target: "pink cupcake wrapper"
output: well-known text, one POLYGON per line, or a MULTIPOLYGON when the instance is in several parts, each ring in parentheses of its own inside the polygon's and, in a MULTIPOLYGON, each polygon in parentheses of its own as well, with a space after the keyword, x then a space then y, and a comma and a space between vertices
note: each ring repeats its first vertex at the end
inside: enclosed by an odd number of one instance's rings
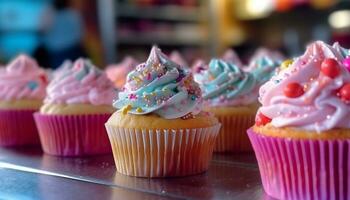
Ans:
POLYGON ((253 146, 257 158, 262 181, 265 192, 271 196, 278 199, 336 199, 343 200, 350 199, 350 139, 340 140, 309 140, 280 138, 265 136, 255 133, 252 129, 248 129, 248 134, 253 146))
POLYGON ((220 128, 220 124, 206 128, 170 130, 165 129, 159 130, 138 129, 120 128, 105 124, 112 147, 117 170, 120 173, 132 176, 145 177, 160 177, 183 176, 197 174, 206 171, 211 158, 216 137, 220 128))
POLYGON ((40 142, 37 129, 34 121, 33 114, 36 110, 0 110, 0 146, 11 146, 34 145, 39 145, 40 142))
POLYGON ((39 132, 42 147, 45 153, 53 155, 66 156, 81 156, 103 154, 111 153, 111 148, 106 131, 103 124, 108 120, 111 114, 98 114, 76 115, 48 115, 36 113, 34 115, 39 132))

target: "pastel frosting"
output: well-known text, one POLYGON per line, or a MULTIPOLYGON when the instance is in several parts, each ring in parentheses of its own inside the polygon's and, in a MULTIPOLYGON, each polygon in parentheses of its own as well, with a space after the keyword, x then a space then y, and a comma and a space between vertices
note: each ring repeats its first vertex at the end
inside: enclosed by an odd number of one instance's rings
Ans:
POLYGON ((72 69, 73 63, 71 60, 65 60, 55 71, 54 70, 52 74, 53 74, 52 78, 56 77, 54 76, 59 76, 63 73, 65 73, 65 71, 70 69, 71 67, 72 69))
POLYGON ((112 105, 113 100, 115 96, 115 93, 113 85, 106 76, 104 72, 95 67, 89 60, 80 58, 73 63, 72 67, 68 68, 58 76, 54 77, 54 78, 50 83, 47 89, 47 95, 45 99, 45 103, 50 104, 80 104, 103 105, 112 105))
POLYGON ((201 95, 201 91, 197 83, 194 82, 192 74, 179 65, 173 62, 156 47, 153 47, 146 62, 142 63, 136 67, 137 68, 128 74, 126 83, 123 90, 119 94, 119 99, 114 102, 114 107, 121 110, 120 112, 138 115, 142 115, 151 113, 156 114, 166 119, 171 119, 180 118, 189 115, 197 115, 201 110, 202 100, 201 95))
POLYGON ((195 80, 200 83, 200 84, 205 102, 211 106, 231 106, 246 105, 251 104, 257 101, 258 93, 258 87, 257 82, 252 73, 245 72, 236 65, 230 62, 226 62, 220 59, 212 59, 210 62, 207 70, 203 70, 199 73, 195 74, 195 80))
POLYGON ((139 62, 132 57, 131 56, 127 56, 118 64, 114 64, 107 67, 105 71, 107 75, 107 76, 114 84, 116 88, 122 88, 126 81, 127 74, 135 68, 139 63, 139 62))
POLYGON ((189 66, 187 62, 181 54, 177 51, 172 51, 169 57, 171 61, 172 61, 183 67, 184 67, 188 68, 189 66))
POLYGON ((255 77, 259 84, 262 84, 269 80, 275 73, 276 71, 276 69, 278 69, 281 63, 279 60, 274 60, 270 57, 266 55, 258 58, 256 60, 252 61, 248 67, 244 69, 247 73, 248 72, 252 73, 254 77, 255 77))
POLYGON ((20 55, 17 57, 4 68, 0 68, 0 100, 8 101, 15 100, 20 100, 24 99, 33 100, 41 100, 45 98, 46 92, 45 90, 48 83, 46 74, 44 70, 40 68, 35 60, 25 55, 20 55))
POLYGON ((320 41, 316 41, 308 46, 304 55, 294 59, 294 62, 288 68, 281 71, 273 77, 260 88, 260 101, 262 106, 259 110, 258 115, 264 115, 265 119, 269 119, 271 124, 275 127, 294 127, 307 130, 320 132, 336 128, 350 128, 350 118, 349 93, 350 74, 343 62, 349 54, 345 49, 340 48, 339 43, 331 46, 320 41), (335 62, 327 62, 325 65, 326 60, 332 60, 335 62))
POLYGON ((243 68, 243 64, 242 62, 235 51, 231 49, 229 49, 225 51, 222 57, 222 61, 223 60, 227 62, 230 62, 241 68, 242 66, 243 68))

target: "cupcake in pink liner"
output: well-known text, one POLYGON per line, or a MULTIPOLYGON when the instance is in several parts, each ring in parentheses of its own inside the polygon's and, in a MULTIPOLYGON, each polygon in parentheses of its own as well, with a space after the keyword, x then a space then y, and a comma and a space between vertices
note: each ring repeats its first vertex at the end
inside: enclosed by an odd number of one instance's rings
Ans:
POLYGON ((274 76, 260 88, 260 95, 259 99, 262 105, 258 111, 255 124, 248 132, 249 137, 254 149, 258 162, 262 181, 265 192, 276 199, 350 199, 350 145, 350 74, 349 70, 350 62, 348 55, 335 45, 331 46, 320 41, 316 41, 308 46, 304 55, 294 59, 293 62, 281 69, 279 73, 274 76))
POLYGON ((121 89, 125 83, 126 81, 127 74, 131 71, 137 66, 138 63, 139 62, 132 57, 128 56, 124 58, 121 63, 108 66, 105 70, 105 72, 110 81, 112 81, 113 82, 115 87, 119 89, 121 89))
POLYGON ((185 68, 188 68, 189 66, 187 62, 184 58, 180 53, 181 52, 176 51, 172 51, 170 55, 169 54, 169 59, 172 61, 185 68))
POLYGON ((45 91, 47 84, 47 77, 45 71, 39 67, 36 61, 25 55, 19 55, 4 68, 0 68, 0 146, 36 145, 40 143, 33 116, 33 113, 37 111, 41 106, 46 93, 45 91))
POLYGON ((47 95, 39 113, 35 113, 35 120, 37 125, 42 146, 45 153, 63 156, 80 156, 110 153, 111 149, 106 132, 104 128, 104 124, 115 109, 112 106, 112 102, 115 96, 115 93, 113 85, 102 71, 96 68, 89 60, 83 59, 77 59, 72 66, 65 69, 59 76, 55 76, 47 88, 47 95))

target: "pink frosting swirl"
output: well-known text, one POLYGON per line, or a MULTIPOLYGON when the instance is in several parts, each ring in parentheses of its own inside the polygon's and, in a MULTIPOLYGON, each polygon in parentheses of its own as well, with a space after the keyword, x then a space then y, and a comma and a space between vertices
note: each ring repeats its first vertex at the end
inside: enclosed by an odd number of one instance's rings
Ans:
POLYGON ((288 126, 300 128, 306 130, 310 130, 319 132, 335 128, 350 128, 350 107, 349 102, 343 100, 339 95, 339 91, 345 84, 350 83, 350 73, 341 62, 345 59, 339 49, 328 45, 320 41, 316 41, 308 46, 305 54, 300 57, 295 59, 293 64, 275 76, 260 88, 260 101, 262 105, 259 112, 271 119, 271 124, 276 127, 284 127, 288 126), (336 59, 339 73, 334 77, 328 75, 321 66, 325 59, 336 59), (298 83, 303 89, 301 95, 292 97, 288 97, 286 90, 287 85, 292 83, 298 83))
POLYGON ((66 71, 59 74, 59 76, 55 76, 51 83, 49 85, 47 89, 47 96, 44 103, 69 104, 76 104, 83 103, 81 104, 104 105, 112 105, 113 100, 115 96, 113 85, 102 71, 98 69, 88 60, 80 58, 74 62, 72 68, 66 68, 66 71))
POLYGON ((182 67, 187 68, 189 67, 189 65, 182 55, 181 56, 180 52, 176 51, 172 51, 170 55, 169 54, 169 59, 182 67))
POLYGON ((135 69, 139 62, 133 58, 129 56, 127 56, 118 64, 114 64, 107 67, 105 71, 107 75, 108 78, 114 83, 116 88, 122 88, 126 82, 126 78, 129 72, 130 72, 135 69))
POLYGON ((7 65, 6 68, 0 68, 0 99, 5 101, 25 99, 39 100, 44 99, 46 94, 45 90, 47 85, 47 76, 44 70, 39 67, 36 61, 29 57, 25 55, 20 55, 7 65))

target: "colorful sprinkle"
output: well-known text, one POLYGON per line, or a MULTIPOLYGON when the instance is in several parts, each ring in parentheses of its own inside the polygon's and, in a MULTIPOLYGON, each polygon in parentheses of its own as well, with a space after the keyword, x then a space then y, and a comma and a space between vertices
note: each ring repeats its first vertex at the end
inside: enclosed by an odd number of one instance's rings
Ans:
POLYGON ((32 90, 36 89, 38 87, 38 83, 34 81, 31 81, 27 83, 28 88, 32 90))
POLYGON ((132 106, 129 104, 125 106, 122 108, 122 112, 125 116, 132 108, 132 106))
POLYGON ((142 108, 138 107, 136 110, 136 112, 141 113, 143 112, 142 108))
POLYGON ((293 62, 293 60, 292 59, 288 59, 284 61, 283 61, 281 65, 281 67, 283 70, 288 68, 293 62))

